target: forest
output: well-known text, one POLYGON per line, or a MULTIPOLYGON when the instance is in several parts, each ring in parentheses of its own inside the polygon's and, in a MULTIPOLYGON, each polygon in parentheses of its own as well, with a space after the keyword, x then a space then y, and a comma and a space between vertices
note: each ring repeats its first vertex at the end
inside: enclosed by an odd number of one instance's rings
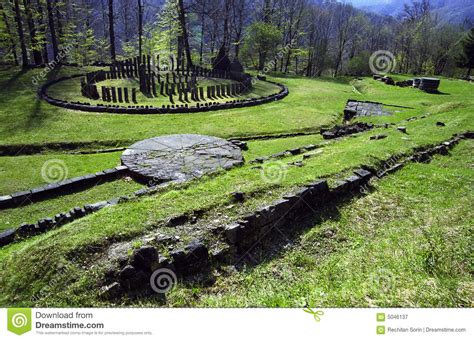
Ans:
POLYGON ((58 64, 74 66, 93 65, 99 66, 143 54, 170 56, 185 60, 188 65, 210 66, 217 55, 226 55, 232 60, 239 60, 246 68, 269 72, 290 73, 310 77, 348 75, 357 76, 370 74, 369 61, 371 54, 376 50, 388 51, 394 56, 396 64, 395 72, 469 77, 474 63, 473 51, 474 47, 473 19, 467 15, 462 23, 445 21, 433 8, 429 0, 413 0, 396 16, 378 15, 357 9, 350 4, 329 0, 114 0, 9 0, 1 2, 0 39, 1 63, 20 65, 24 68, 37 67, 53 68, 58 64))

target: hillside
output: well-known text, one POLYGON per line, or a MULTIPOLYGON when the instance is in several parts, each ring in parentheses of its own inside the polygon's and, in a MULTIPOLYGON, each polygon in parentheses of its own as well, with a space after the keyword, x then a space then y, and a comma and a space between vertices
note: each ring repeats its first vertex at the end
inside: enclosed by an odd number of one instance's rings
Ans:
MULTIPOLYGON (((445 22, 456 23, 461 23, 466 19, 474 20, 474 2, 471 0, 432 0, 431 2, 435 13, 445 22)), ((411 0, 350 0, 354 6, 361 9, 379 14, 396 16, 402 13, 404 6, 404 4, 411 3, 411 0)))

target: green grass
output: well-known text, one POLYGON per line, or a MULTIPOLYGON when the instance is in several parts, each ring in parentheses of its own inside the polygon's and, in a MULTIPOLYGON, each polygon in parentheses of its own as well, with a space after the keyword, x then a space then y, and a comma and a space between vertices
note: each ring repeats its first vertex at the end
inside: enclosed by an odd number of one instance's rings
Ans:
MULTIPOLYGON (((193 237, 210 238, 206 222, 226 224, 244 214, 264 205, 299 186, 319 178, 336 179, 337 175, 365 164, 377 164, 393 155, 410 152, 416 147, 434 144, 450 138, 452 134, 474 129, 472 84, 443 78, 440 90, 446 95, 430 95, 417 90, 393 87, 365 78, 357 84, 349 79, 309 79, 294 77, 271 77, 289 87, 290 95, 282 101, 250 108, 184 115, 153 115, 139 116, 84 113, 57 108, 34 99, 33 86, 28 84, 34 71, 18 75, 0 71, 0 87, 3 95, 0 100, 1 144, 9 144, 66 141, 87 142, 138 140, 168 133, 201 133, 224 137, 318 131, 322 125, 331 125, 340 120, 345 102, 350 98, 379 101, 389 104, 412 106, 388 117, 368 117, 363 120, 375 122, 398 122, 408 117, 426 115, 427 118, 403 123, 409 131, 406 135, 393 128, 381 128, 340 140, 328 142, 300 168, 290 164, 303 156, 294 156, 271 162, 284 170, 285 174, 277 184, 265 181, 261 169, 249 164, 181 185, 170 187, 153 195, 108 208, 52 231, 0 249, 0 306, 99 306, 109 304, 98 298, 98 288, 107 268, 103 253, 113 242, 133 240, 151 230, 182 237, 182 244, 193 237), (209 216, 190 230, 162 227, 170 216, 209 208, 209 216), (249 197, 243 205, 231 205, 230 196, 233 191, 243 191, 249 197), (368 137, 382 133, 388 135, 386 139, 370 141, 368 137), (445 128, 436 126, 437 121, 446 122, 445 128), (47 292, 36 300, 34 296, 43 291, 47 292)), ((466 271, 458 271, 454 280, 461 292, 457 300, 446 281, 436 281, 436 292, 447 291, 437 298, 432 296, 413 297, 414 286, 424 280, 413 274, 411 286, 403 281, 402 291, 409 290, 406 296, 388 294, 384 300, 379 290, 372 291, 362 284, 377 268, 387 268, 398 277, 398 272, 408 275, 406 261, 419 259, 415 251, 420 245, 413 236, 414 231, 424 226, 422 219, 434 212, 459 228, 448 231, 463 238, 470 211, 466 181, 472 184, 472 169, 466 168, 471 155, 472 144, 464 143, 453 157, 441 158, 431 165, 413 165, 394 177, 414 171, 427 177, 407 176, 412 184, 408 189, 390 184, 393 179, 382 180, 378 191, 341 209, 340 216, 332 222, 340 235, 344 235, 343 242, 319 239, 318 233, 329 226, 328 221, 308 231, 290 257, 270 259, 268 263, 219 280, 215 287, 207 290, 193 287, 194 295, 183 286, 170 296, 169 305, 217 305, 296 306, 304 299, 313 304, 344 306, 434 304, 461 305, 473 282, 466 278, 466 271), (408 258, 398 265, 389 264, 390 252, 398 242, 410 242, 408 258), (440 193, 425 203, 423 186, 436 189, 440 193), (440 179, 429 170, 441 165, 445 164, 444 177, 440 179), (324 242, 321 253, 309 246, 315 242, 324 242), (289 286, 287 276, 298 278, 296 285, 289 286), (320 272, 330 276, 325 280, 315 274, 320 272), (332 280, 338 283, 338 287, 327 287, 332 280), (272 263, 281 273, 270 268, 272 263), (364 260, 374 254, 373 261, 364 260), (251 288, 260 286, 260 293, 251 288), (468 216, 459 222, 458 216, 468 216), (399 229, 407 233, 395 233, 399 229)), ((133 189, 129 183, 113 182, 81 194, 41 203, 36 211, 33 206, 11 211, 0 218, 12 224, 29 217, 36 218, 54 215, 73 202, 91 203, 133 189)), ((24 187, 41 180, 38 174, 44 160, 63 154, 0 158, 6 173, 16 184, 2 184, 4 188, 24 187), (32 175, 23 168, 34 169, 32 175)), ((322 143, 321 136, 316 135, 251 141, 245 155, 246 160, 305 145, 322 143)), ((72 156, 66 160, 71 166, 70 173, 80 173, 114 160, 115 154, 103 154, 97 158, 72 156)), ((468 258, 456 246, 447 245, 448 252, 456 258, 450 260, 455 266, 468 258)), ((439 236, 440 230, 427 235, 435 247, 445 245, 439 236)), ((60 74, 77 73, 82 70, 64 68, 60 74)), ((122 304, 148 303, 123 300, 122 304)))
MULTIPOLYGON (((92 305, 101 304, 97 297, 96 280, 100 279, 104 269, 94 265, 94 271, 83 270, 91 260, 90 255, 83 253, 84 249, 95 248, 100 249, 108 244, 110 240, 128 240, 158 226, 160 221, 177 214, 214 206, 213 214, 227 215, 225 224, 240 214, 248 212, 276 198, 295 187, 322 177, 327 177, 362 164, 373 164, 394 154, 406 152, 417 146, 437 143, 448 138, 455 132, 473 128, 468 115, 452 113, 442 115, 451 123, 443 129, 437 127, 435 123, 438 117, 431 117, 408 123, 408 131, 420 131, 411 134, 409 139, 394 129, 383 130, 389 137, 379 141, 369 141, 369 137, 374 131, 327 145, 321 154, 305 161, 305 167, 288 166, 286 176, 276 185, 262 181, 262 172, 248 165, 225 172, 221 174, 190 183, 184 187, 171 188, 157 195, 112 207, 53 231, 11 246, 0 249, 0 257, 8 266, 3 275, 3 290, 0 294, 0 300, 4 304, 28 304, 32 295, 37 294, 51 278, 57 275, 57 261, 69 263, 74 274, 74 284, 65 288, 61 277, 57 280, 51 294, 38 303, 50 303, 54 305, 92 305), (247 202, 240 209, 228 210, 230 193, 237 190, 252 194, 247 202), (38 269, 37 258, 42 258, 42 266, 38 269), (78 258, 71 262, 68 260, 73 253, 78 258), (15 271, 21 258, 21 271, 15 271)), ((187 237, 191 237, 200 230, 196 229, 186 231, 187 237)), ((302 158, 298 156, 285 159, 285 163, 302 158)))
POLYGON ((83 191, 77 193, 66 195, 17 208, 0 210, 0 231, 11 228, 15 228, 24 223, 35 223, 40 219, 47 217, 54 217, 56 214, 66 212, 75 207, 81 207, 86 204, 96 203, 100 201, 113 199, 125 195, 129 195, 143 187, 134 181, 117 180, 112 182, 104 183, 83 191))
POLYGON ((438 156, 431 164, 411 164, 395 175, 377 182, 374 192, 345 206, 329 219, 302 234, 296 245, 277 258, 271 258, 260 266, 247 268, 226 277, 219 277, 216 284, 209 288, 201 288, 197 295, 192 288, 179 287, 168 296, 168 304, 172 306, 231 307, 301 307, 305 305, 327 307, 471 307, 474 299, 473 270, 474 259, 472 251, 474 216, 470 205, 474 199, 472 169, 474 141, 468 141, 455 148, 450 157, 438 156))
MULTIPOLYGON (((74 111, 52 106, 36 98, 36 87, 31 83, 33 75, 38 75, 39 70, 23 71, 0 71, 0 89, 2 93, 0 100, 0 143, 7 144, 93 141, 121 141, 140 140, 164 134, 179 133, 196 133, 224 137, 233 137, 311 131, 318 130, 320 126, 332 124, 339 117, 347 96, 352 92, 347 82, 328 82, 320 80, 271 78, 287 85, 291 93, 283 100, 258 106, 240 109, 224 110, 191 114, 147 115, 126 115, 90 113, 74 111)), ((82 69, 64 68, 57 72, 57 76, 84 72, 82 69)))
POLYGON ((61 153, 25 156, 0 157, 0 176, 9 180, 0 182, 0 195, 10 194, 14 192, 20 191, 48 184, 47 180, 55 180, 71 178, 88 174, 115 167, 120 165, 120 152, 112 152, 114 153, 91 154, 84 154, 77 155, 61 153), (57 164, 58 172, 53 171, 54 164, 57 164), (49 170, 51 172, 48 176, 49 170))

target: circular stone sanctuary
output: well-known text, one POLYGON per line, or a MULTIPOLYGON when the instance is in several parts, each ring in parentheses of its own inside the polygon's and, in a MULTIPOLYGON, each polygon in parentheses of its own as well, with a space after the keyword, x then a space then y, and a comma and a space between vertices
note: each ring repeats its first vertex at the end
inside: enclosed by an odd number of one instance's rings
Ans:
POLYGON ((240 148, 236 145, 223 139, 209 136, 189 134, 178 134, 157 137, 141 141, 134 144, 124 152, 121 158, 123 165, 127 166, 133 175, 139 179, 156 183, 171 181, 184 181, 210 173, 220 169, 227 169, 234 166, 243 164, 243 157, 240 148))
POLYGON ((93 112, 137 114, 188 113, 245 107, 263 104, 284 98, 289 93, 285 86, 269 81, 263 76, 254 77, 244 72, 242 65, 237 60, 217 63, 210 69, 194 65, 185 64, 183 59, 179 61, 172 57, 165 63, 160 56, 145 55, 114 62, 107 68, 57 79, 42 86, 39 91, 39 96, 50 104, 76 110, 93 112))

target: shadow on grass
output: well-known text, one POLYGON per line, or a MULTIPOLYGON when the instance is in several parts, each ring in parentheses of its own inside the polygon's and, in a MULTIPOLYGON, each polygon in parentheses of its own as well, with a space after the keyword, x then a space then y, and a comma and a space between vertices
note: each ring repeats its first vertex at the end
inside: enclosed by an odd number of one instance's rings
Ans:
POLYGON ((23 69, 15 73, 7 80, 0 83, 0 92, 3 92, 9 89, 17 82, 20 77, 26 74, 29 70, 27 69, 23 69))
MULTIPOLYGON (((274 259, 283 256, 285 251, 295 243, 309 230, 329 220, 337 222, 341 219, 340 209, 357 199, 365 196, 357 192, 347 194, 333 199, 330 205, 322 208, 314 209, 310 209, 310 213, 295 220, 290 223, 283 226, 274 227, 264 236, 249 250, 242 256, 236 266, 240 270, 249 270, 258 265, 269 262, 274 259)), ((344 241, 337 237, 337 231, 326 234, 325 230, 321 230, 319 248, 323 251, 317 257, 323 257, 331 253, 331 243, 344 241)), ((373 188, 368 188, 369 193, 373 191, 373 188)))

